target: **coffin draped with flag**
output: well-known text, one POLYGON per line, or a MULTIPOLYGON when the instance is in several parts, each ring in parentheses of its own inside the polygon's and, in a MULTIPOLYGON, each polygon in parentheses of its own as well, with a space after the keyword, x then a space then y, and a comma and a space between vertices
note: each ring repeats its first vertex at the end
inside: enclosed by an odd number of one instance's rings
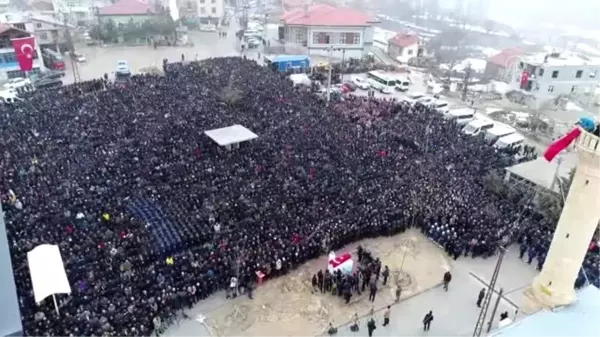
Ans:
POLYGON ((35 51, 35 39, 32 35, 30 37, 14 39, 12 41, 13 46, 19 66, 21 71, 25 71, 27 72, 33 70, 33 62, 35 51))

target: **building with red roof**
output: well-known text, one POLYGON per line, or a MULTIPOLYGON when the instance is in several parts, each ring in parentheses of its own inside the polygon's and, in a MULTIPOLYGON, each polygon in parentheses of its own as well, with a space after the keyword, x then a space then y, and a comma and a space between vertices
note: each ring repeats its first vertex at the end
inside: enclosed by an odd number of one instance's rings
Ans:
POLYGON ((525 55, 520 49, 514 48, 503 49, 500 53, 488 58, 485 70, 484 71, 484 75, 489 78, 499 79, 506 80, 506 75, 508 70, 518 61, 520 56, 525 55))
POLYGON ((310 55, 329 55, 336 58, 361 58, 369 52, 373 42, 373 24, 378 22, 378 20, 358 11, 348 8, 343 8, 322 4, 306 5, 288 11, 282 15, 280 19, 283 25, 284 37, 286 44, 287 52, 300 53, 306 53, 310 55))
POLYGON ((410 58, 417 57, 419 48, 419 38, 417 34, 411 33, 401 33, 388 40, 388 54, 393 58, 402 63, 407 63, 410 58))
POLYGON ((113 4, 103 7, 98 10, 98 15, 102 21, 107 20, 112 20, 118 24, 126 24, 132 20, 137 23, 140 23, 154 18, 159 12, 155 6, 146 1, 136 0, 120 0, 113 4))

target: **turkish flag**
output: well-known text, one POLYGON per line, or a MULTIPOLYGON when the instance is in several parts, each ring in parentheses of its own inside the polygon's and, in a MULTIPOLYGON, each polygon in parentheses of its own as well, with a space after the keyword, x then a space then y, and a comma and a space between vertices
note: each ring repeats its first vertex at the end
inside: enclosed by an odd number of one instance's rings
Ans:
POLYGON ((35 51, 35 37, 31 36, 30 37, 14 39, 12 41, 14 50, 16 55, 16 59, 18 60, 21 71, 31 71, 33 67, 33 58, 35 51))
POLYGON ((527 71, 523 71, 520 84, 520 88, 522 89, 526 89, 529 79, 529 73, 527 71))
POLYGON ((567 134, 554 142, 549 146, 544 154, 544 158, 550 163, 558 154, 564 150, 581 134, 581 130, 579 128, 575 128, 567 134))

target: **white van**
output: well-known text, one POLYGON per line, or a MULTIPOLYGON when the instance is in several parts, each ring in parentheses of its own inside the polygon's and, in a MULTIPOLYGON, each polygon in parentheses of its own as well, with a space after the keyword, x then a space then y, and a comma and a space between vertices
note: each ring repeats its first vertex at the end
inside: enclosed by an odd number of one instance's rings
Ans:
POLYGON ((524 137, 518 133, 514 133, 500 138, 495 142, 493 146, 498 149, 511 149, 522 145, 524 141, 524 137))
POLYGON ((414 92, 407 94, 407 96, 402 100, 411 104, 414 104, 417 100, 423 98, 421 97, 425 97, 425 94, 420 92, 414 92))
POLYGON ((16 94, 12 91, 6 90, 2 90, 4 91, 0 91, 0 102, 4 104, 13 104, 18 100, 20 100, 16 94))
POLYGON ((444 118, 451 120, 455 120, 457 125, 464 125, 474 120, 475 118, 475 112, 473 109, 467 108, 462 108, 464 109, 459 109, 451 110, 446 114, 445 114, 444 118))
POLYGON ((395 89, 401 92, 404 92, 408 91, 411 84, 411 82, 406 78, 399 78, 396 80, 395 89))
POLYGON ((248 29, 244 31, 244 37, 247 38, 255 36, 260 36, 261 34, 258 30, 252 29, 248 29))
POLYGON ((441 100, 434 100, 430 105, 431 108, 437 112, 443 114, 449 112, 449 104, 447 101, 441 100))
POLYGON ((514 134, 516 131, 515 129, 509 126, 504 124, 496 123, 493 128, 490 129, 486 131, 485 136, 485 140, 491 143, 492 143, 496 142, 499 138, 510 135, 510 134, 514 134))
POLYGON ((476 135, 483 134, 488 130, 494 127, 494 122, 490 120, 480 119, 475 119, 467 124, 463 129, 462 132, 467 135, 478 136, 476 135))

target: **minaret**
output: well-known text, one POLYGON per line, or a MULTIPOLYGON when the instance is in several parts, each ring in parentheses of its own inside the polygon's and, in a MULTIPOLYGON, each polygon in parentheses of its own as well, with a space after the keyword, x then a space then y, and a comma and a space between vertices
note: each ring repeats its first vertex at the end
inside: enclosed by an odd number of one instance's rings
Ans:
POLYGON ((573 303, 576 299, 574 284, 591 240, 600 220, 600 139, 588 131, 583 130, 576 142, 578 161, 575 174, 564 206, 545 262, 542 271, 534 280, 528 297, 536 303, 538 307, 552 308, 573 303))

